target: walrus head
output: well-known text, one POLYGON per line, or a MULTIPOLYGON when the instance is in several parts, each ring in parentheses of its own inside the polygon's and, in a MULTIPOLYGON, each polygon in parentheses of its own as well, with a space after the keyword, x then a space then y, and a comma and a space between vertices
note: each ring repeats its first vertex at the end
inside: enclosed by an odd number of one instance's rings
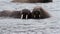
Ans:
POLYGON ((47 11, 45 10, 41 7, 38 6, 34 8, 32 12, 33 17, 36 18, 34 17, 39 18, 41 19, 48 18, 51 16, 47 13, 49 12, 45 12, 47 11), (39 17, 37 17, 37 16, 38 16, 39 17))
POLYGON ((31 14, 30 10, 26 9, 23 9, 21 12, 22 15, 21 16, 22 19, 26 19, 29 18, 30 14, 31 14))

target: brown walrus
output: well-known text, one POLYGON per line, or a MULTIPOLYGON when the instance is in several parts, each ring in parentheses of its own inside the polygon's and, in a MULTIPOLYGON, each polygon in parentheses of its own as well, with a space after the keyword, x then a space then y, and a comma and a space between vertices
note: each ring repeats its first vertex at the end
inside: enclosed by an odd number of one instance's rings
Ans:
POLYGON ((0 17, 10 17, 11 13, 12 12, 8 10, 4 10, 0 12, 0 17))
POLYGON ((40 19, 40 11, 35 8, 34 8, 31 14, 32 14, 32 18, 38 19, 39 17, 40 19))
POLYGON ((32 17, 36 19, 39 18, 37 19, 41 18, 39 19, 49 18, 51 16, 41 7, 35 7, 32 12, 32 17))
POLYGON ((24 19, 30 19, 31 17, 31 11, 27 9, 23 9, 21 12, 21 18, 24 19))
POLYGON ((43 3, 52 2, 52 0, 14 0, 11 2, 16 2, 27 3, 43 3))
POLYGON ((19 11, 12 11, 8 10, 4 10, 0 12, 0 17, 8 17, 17 18, 21 18, 21 12, 19 11))

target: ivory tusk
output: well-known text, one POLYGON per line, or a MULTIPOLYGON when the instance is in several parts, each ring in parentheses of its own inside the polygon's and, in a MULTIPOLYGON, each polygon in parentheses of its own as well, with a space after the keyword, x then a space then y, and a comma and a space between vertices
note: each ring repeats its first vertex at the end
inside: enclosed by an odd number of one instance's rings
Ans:
POLYGON ((39 17, 41 17, 40 14, 39 17))
POLYGON ((34 14, 34 19, 36 17, 34 14))
POLYGON ((23 13, 21 16, 21 19, 23 19, 23 13))
POLYGON ((26 20, 28 17, 28 15, 26 15, 26 20))

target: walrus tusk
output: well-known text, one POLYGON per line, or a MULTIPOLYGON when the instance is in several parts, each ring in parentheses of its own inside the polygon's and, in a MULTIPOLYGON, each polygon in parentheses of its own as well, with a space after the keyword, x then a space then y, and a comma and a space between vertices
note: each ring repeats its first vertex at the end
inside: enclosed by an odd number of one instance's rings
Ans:
POLYGON ((36 17, 34 14, 34 19, 36 17))
POLYGON ((40 14, 39 17, 41 17, 40 14))
POLYGON ((28 17, 28 15, 26 15, 26 20, 28 17))
POLYGON ((21 19, 23 19, 23 13, 21 16, 21 19))

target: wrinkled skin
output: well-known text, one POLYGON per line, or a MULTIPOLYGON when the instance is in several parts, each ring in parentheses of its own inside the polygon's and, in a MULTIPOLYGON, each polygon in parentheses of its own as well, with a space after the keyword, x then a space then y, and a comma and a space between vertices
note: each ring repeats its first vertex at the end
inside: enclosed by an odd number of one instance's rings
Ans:
POLYGON ((22 19, 27 19, 31 18, 31 14, 30 10, 26 9, 24 9, 21 11, 21 15, 22 19))
POLYGON ((13 11, 11 15, 9 16, 12 17, 17 18, 21 18, 21 11, 13 11))
POLYGON ((10 17, 11 13, 11 12, 7 10, 4 10, 0 12, 0 17, 10 17))
POLYGON ((1 11, 0 13, 0 17, 11 17, 15 18, 28 19, 32 19, 30 18, 35 19, 40 19, 49 18, 51 16, 46 12, 47 11, 42 8, 43 7, 38 7, 38 6, 34 8, 32 12, 29 11, 31 10, 26 9, 21 10, 23 11, 12 11, 12 12, 8 10, 1 11))
POLYGON ((45 10, 41 7, 40 6, 41 16, 40 18, 43 19, 51 17, 50 16, 46 10, 45 10))
POLYGON ((21 14, 20 11, 12 11, 12 12, 8 10, 5 10, 0 12, 0 17, 10 17, 17 18, 21 18, 21 14))
POLYGON ((41 7, 35 7, 32 12, 32 14, 33 18, 38 19, 36 18, 40 19, 49 18, 51 16, 41 7), (40 15, 40 16, 39 17, 39 15, 40 15))

